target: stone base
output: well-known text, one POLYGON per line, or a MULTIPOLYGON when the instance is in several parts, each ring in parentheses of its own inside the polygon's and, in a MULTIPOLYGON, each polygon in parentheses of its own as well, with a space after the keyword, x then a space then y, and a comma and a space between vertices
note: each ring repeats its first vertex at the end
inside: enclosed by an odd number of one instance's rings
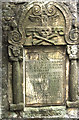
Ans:
POLYGON ((46 107, 26 107, 24 110, 24 115, 23 113, 24 117, 31 118, 56 118, 61 117, 59 118, 64 118, 64 117, 66 114, 66 107, 64 106, 50 106, 46 107))

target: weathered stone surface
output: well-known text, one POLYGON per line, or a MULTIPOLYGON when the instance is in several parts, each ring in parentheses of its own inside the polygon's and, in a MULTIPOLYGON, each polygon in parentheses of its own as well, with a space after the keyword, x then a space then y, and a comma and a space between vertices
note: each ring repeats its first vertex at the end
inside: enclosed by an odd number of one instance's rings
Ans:
POLYGON ((25 64, 26 78, 26 105, 32 106, 30 105, 38 106, 51 105, 64 105, 65 103, 65 90, 66 86, 64 84, 65 80, 66 81, 65 77, 66 71, 65 72, 66 67, 65 64, 66 60, 65 55, 66 48, 64 47, 58 47, 54 46, 56 47, 43 47, 35 48, 31 47, 26 49, 25 52, 26 59, 25 62, 26 66, 25 64))
MULTIPOLYGON (((11 91, 12 89, 13 91, 11 81, 13 79, 10 77, 8 77, 8 75, 12 75, 11 73, 9 74, 7 72, 8 68, 9 70, 10 73, 11 67, 10 69, 11 65, 8 66, 8 54, 7 56, 8 48, 7 50, 8 43, 14 48, 16 49, 10 49, 10 52, 9 57, 11 57, 12 63, 10 60, 11 64, 13 64, 13 60, 15 61, 19 61, 21 57, 19 56, 23 54, 23 52, 22 50, 20 55, 19 52, 19 48, 17 52, 18 45, 19 46, 23 45, 24 48, 26 44, 27 45, 33 45, 33 41, 30 40, 33 40, 36 37, 34 46, 35 45, 40 41, 45 45, 46 43, 50 46, 52 42, 52 38, 51 41, 49 38, 50 35, 48 34, 50 30, 48 26, 45 28, 46 27, 41 27, 44 33, 47 32, 47 33, 42 36, 42 32, 39 33, 41 33, 40 36, 36 35, 39 32, 36 30, 40 28, 36 27, 35 29, 32 29, 32 34, 33 32, 33 31, 37 33, 32 35, 30 33, 29 35, 26 29, 25 31, 26 25, 30 25, 26 23, 26 19, 25 12, 27 16, 26 10, 27 12, 26 6, 30 6, 26 4, 28 3, 4 3, 3 6, 3 59, 3 83, 2 85, 3 89, 2 94, 3 94, 2 115, 2 119, 8 119, 16 118, 16 119, 24 117, 24 118, 31 117, 36 118, 34 117, 45 118, 53 118, 57 117, 61 119, 62 118, 78 118, 78 109, 72 108, 63 108, 59 106, 59 109, 57 105, 57 109, 54 109, 53 105, 51 111, 49 106, 48 108, 44 107, 38 108, 27 107, 24 112, 20 112, 14 113, 16 112, 10 112, 9 109, 10 103, 14 102, 13 101, 12 95, 10 91, 9 93, 8 92, 8 82, 10 86, 11 91), (21 28, 23 24, 24 26, 23 32, 21 28), (10 92, 11 96, 10 94, 8 98, 8 95, 10 92), (24 17, 21 16, 23 15, 24 17), (26 40, 27 37, 27 42, 26 40), (30 44, 27 43, 29 42, 30 44), (27 34, 25 34, 26 32, 27 34), (48 42, 50 41, 50 43, 48 42), (14 50, 14 52, 12 51, 14 50), (9 83, 10 81, 11 83, 9 83), (30 38, 29 36, 30 35, 30 38), (22 37, 23 36, 25 37, 22 37), (32 38, 33 36, 33 39, 32 38)), ((78 44, 78 39, 79 35, 77 23, 75 23, 76 13, 76 8, 75 10, 73 9, 77 7, 76 6, 76 4, 71 2, 67 4, 65 3, 58 3, 55 5, 59 4, 63 7, 66 13, 65 16, 62 16, 64 15, 62 9, 62 7, 59 7, 54 6, 52 7, 58 10, 57 12, 61 17, 61 23, 58 20, 57 19, 58 23, 57 25, 60 23, 60 25, 62 22, 63 26, 64 26, 68 27, 66 33, 68 32, 69 34, 64 35, 63 33, 64 32, 60 32, 60 28, 56 30, 55 29, 52 29, 52 30, 57 33, 55 34, 56 36, 59 30, 60 34, 57 39, 58 40, 60 40, 57 42, 63 41, 62 44, 66 42, 66 44, 78 44), (70 14, 72 15, 71 19, 70 16, 70 14), (68 7, 68 11, 67 13, 67 9, 68 7), (70 10, 71 13, 68 12, 70 10), (68 21, 72 21, 72 25, 71 22, 68 21), (67 22, 67 26, 65 25, 67 22), (61 40, 59 38, 60 35, 61 40), (65 40, 64 38, 63 36, 65 36, 65 40), (67 14, 69 15, 67 16, 66 16, 67 14), (59 9, 61 8, 61 10, 59 9), (69 16, 69 20, 68 18, 69 16), (64 24, 63 22, 64 20, 64 24), (66 37, 67 35, 67 39, 66 37), (69 41, 66 41, 67 40, 69 41)), ((79 58, 79 57, 74 54, 74 53, 70 55, 76 57, 74 58, 79 58)), ((37 11, 37 13, 33 13, 34 16, 39 16, 37 11)), ((31 14, 32 15, 32 11, 31 13, 32 8, 32 6, 29 10, 31 14)), ((42 23, 46 25, 46 18, 44 22, 42 23)), ((21 77, 21 85, 23 85, 22 80, 22 76, 21 77)), ((73 96, 71 100, 72 101, 74 100, 74 95, 71 96, 73 96)), ((32 16, 31 17, 31 22, 33 22, 32 16)), ((14 75, 16 76, 18 72, 15 71, 16 74, 14 75)), ((71 88, 74 88, 74 83, 72 87, 71 85, 71 88)), ((59 45, 55 43, 54 41, 54 45, 59 45)), ((18 83, 18 82, 17 78, 15 81, 18 83)), ((72 102, 75 107, 75 101, 74 103, 72 102)), ((75 94, 75 91, 74 90, 70 90, 73 91, 75 94)), ((79 95, 77 95, 77 98, 79 98, 79 95)), ((39 5, 35 5, 38 7, 39 7, 39 5)), ((12 70, 14 70, 18 67, 14 67, 16 68, 12 70)), ((21 66, 20 68, 22 68, 22 63, 21 66)), ((55 9, 53 12, 55 13, 55 9)), ((37 45, 41 45, 40 43, 37 45)), ((45 15, 45 12, 44 14, 41 15, 45 15)), ((22 74, 22 72, 21 71, 21 76, 22 74)), ((47 15, 50 16, 50 14, 47 15)), ((37 21, 39 21, 38 18, 37 21)), ((73 72, 75 68, 74 67, 73 72)), ((19 98, 18 102, 20 100, 19 98)), ((37 7, 36 9, 38 10, 37 7)), ((63 29, 61 30, 63 31, 63 29)), ((75 72, 77 72, 76 70, 75 72)), ((16 78, 15 76, 14 78, 16 78)), ((79 55, 79 52, 78 53, 79 55)), ((78 63, 79 65, 79 62, 78 63)), ((75 80, 75 77, 74 78, 75 80)), ((19 106, 18 107, 19 109, 19 106)))
POLYGON ((49 106, 51 107, 41 107, 37 108, 29 107, 26 109, 25 108, 25 113, 23 115, 24 117, 27 116, 27 118, 32 118, 30 117, 35 118, 57 118, 57 117, 61 118, 62 117, 63 119, 66 113, 66 108, 62 106, 56 106, 58 107, 54 106, 56 107, 49 106))

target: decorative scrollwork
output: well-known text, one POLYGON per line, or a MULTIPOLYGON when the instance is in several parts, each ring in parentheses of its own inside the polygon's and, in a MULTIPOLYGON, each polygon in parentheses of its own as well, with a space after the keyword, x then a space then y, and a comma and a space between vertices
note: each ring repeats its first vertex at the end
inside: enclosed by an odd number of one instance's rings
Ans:
POLYGON ((54 5, 50 3, 46 6, 46 13, 48 16, 52 16, 55 15, 56 11, 56 9, 54 5))
POLYGON ((72 29, 70 32, 70 41, 71 39, 74 43, 74 41, 78 41, 79 37, 79 31, 75 29, 72 29))
MULTIPOLYGON (((54 43, 56 45, 66 45, 67 43, 70 44, 74 44, 78 42, 75 42, 75 43, 69 39, 69 33, 71 29, 72 21, 72 17, 70 12, 69 11, 68 7, 64 6, 66 5, 64 4, 53 2, 46 2, 43 4, 40 3, 42 2, 36 2, 32 4, 30 4, 28 9, 24 9, 24 10, 21 16, 19 24, 19 30, 21 33, 23 37, 24 35, 23 39, 25 39, 25 43, 23 44, 27 45, 27 44, 31 45, 35 44, 34 45, 38 44, 38 45, 42 44, 40 45, 51 45, 49 44, 54 43), (52 30, 47 28, 49 27, 50 28, 56 28, 61 30, 57 30, 51 31, 52 30), (35 29, 39 28, 39 32, 35 29), (62 31, 60 28, 60 27, 64 29, 62 31), (30 33, 33 33, 29 35, 28 35, 30 31, 30 33), (34 42, 37 40, 39 42, 34 42), (27 29, 30 28, 31 30, 27 29), (44 43, 43 41, 44 38, 44 43), (42 31, 41 29, 42 27, 42 31), (55 37, 54 35, 55 33, 55 37), (49 43, 50 42, 52 43, 49 43)), ((26 8, 28 7, 26 6, 25 6, 26 8)))
POLYGON ((55 17, 59 16, 60 15, 56 15, 56 7, 52 4, 50 3, 45 6, 42 6, 38 4, 35 4, 32 9, 32 13, 29 17, 29 18, 31 21, 32 22, 41 22, 39 23, 43 25, 46 26, 49 20, 49 16, 51 20, 53 15, 53 17, 55 17), (54 15, 55 15, 56 16, 54 16, 54 15))
POLYGON ((37 16, 41 14, 41 7, 37 4, 35 4, 33 8, 33 12, 32 10, 33 14, 33 15, 37 16))
POLYGON ((19 32, 16 30, 12 31, 9 33, 9 35, 8 42, 12 44, 19 44, 21 41, 21 36, 20 32, 19 32))

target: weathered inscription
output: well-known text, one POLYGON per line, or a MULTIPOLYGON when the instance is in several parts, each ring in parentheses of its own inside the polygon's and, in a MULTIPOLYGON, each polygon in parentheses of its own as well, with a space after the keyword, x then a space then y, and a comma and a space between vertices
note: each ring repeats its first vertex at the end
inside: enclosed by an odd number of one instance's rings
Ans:
POLYGON ((37 51, 29 52, 27 49, 26 58, 26 105, 42 105, 49 104, 47 105, 54 104, 59 104, 64 103, 64 88, 63 83, 64 85, 65 70, 64 72, 65 66, 65 54, 64 54, 62 49, 59 51, 54 48, 55 49, 51 49, 51 51, 45 51, 45 47, 42 51, 41 49, 39 53, 38 49, 37 51))

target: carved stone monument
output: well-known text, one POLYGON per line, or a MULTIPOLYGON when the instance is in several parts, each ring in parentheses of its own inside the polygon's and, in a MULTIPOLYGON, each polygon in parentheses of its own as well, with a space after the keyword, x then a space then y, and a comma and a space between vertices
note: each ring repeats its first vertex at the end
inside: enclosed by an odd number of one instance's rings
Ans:
POLYGON ((9 83, 9 89, 10 91, 8 96, 9 106, 9 111, 15 111, 13 112, 20 111, 20 112, 24 111, 24 116, 28 118, 33 118, 37 117, 41 118, 48 117, 46 118, 61 117, 65 117, 68 110, 72 108, 77 110, 79 108, 78 91, 78 74, 79 44, 79 32, 76 23, 73 23, 72 16, 72 15, 67 5, 63 3, 49 2, 36 2, 32 3, 25 3, 19 4, 9 3, 7 6, 7 13, 4 8, 5 4, 3 4, 3 28, 4 32, 3 34, 5 35, 7 30, 8 42, 8 56, 9 60, 8 65, 8 75, 10 76, 8 79, 9 83))

